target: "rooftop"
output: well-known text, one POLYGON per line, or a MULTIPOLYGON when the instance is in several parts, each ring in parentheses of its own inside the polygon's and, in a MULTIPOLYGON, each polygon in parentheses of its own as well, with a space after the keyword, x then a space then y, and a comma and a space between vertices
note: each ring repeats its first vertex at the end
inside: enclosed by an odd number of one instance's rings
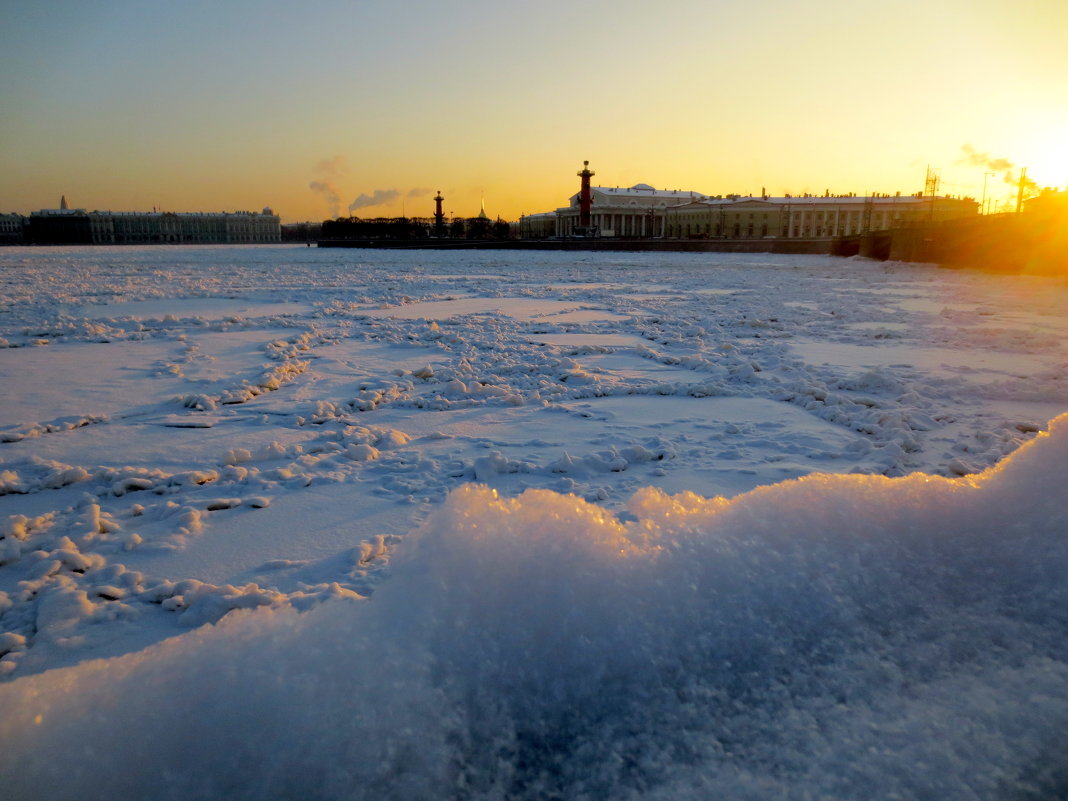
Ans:
POLYGON ((592 191, 610 195, 623 196, 631 196, 669 198, 675 199, 686 198, 707 197, 704 193, 688 190, 675 190, 657 189, 647 184, 640 183, 630 187, 591 187, 592 191))

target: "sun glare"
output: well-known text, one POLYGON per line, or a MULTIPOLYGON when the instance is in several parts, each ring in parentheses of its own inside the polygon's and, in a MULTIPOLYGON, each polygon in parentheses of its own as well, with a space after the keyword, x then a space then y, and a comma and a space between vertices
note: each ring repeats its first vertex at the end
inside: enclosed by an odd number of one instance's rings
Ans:
POLYGON ((1042 187, 1048 186, 1063 189, 1068 185, 1068 153, 1062 145, 1059 149, 1048 151, 1036 165, 1034 169, 1028 171, 1029 177, 1042 187))
POLYGON ((1027 167, 1027 176, 1040 187, 1051 187, 1063 189, 1068 185, 1068 149, 1065 145, 1065 138, 1068 134, 1068 126, 1052 129, 1047 129, 1036 136, 1021 159, 1022 166, 1027 167))

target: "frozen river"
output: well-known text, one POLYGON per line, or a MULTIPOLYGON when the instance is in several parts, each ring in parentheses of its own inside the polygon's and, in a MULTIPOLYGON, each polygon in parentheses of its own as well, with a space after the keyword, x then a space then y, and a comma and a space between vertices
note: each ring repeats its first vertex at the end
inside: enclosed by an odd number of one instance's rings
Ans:
POLYGON ((1068 792, 1068 643, 1066 628, 1068 417, 1068 353, 1068 280, 984 274, 925 266, 805 256, 321 250, 289 247, 0 249, 0 683, 0 768, 17 798, 77 798, 87 785, 121 798, 1050 798, 1068 792))

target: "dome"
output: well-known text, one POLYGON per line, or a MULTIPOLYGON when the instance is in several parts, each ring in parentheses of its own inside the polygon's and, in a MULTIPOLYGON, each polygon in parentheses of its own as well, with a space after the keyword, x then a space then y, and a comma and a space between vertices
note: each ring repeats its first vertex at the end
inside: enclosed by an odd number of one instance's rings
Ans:
POLYGON ((631 189, 638 190, 642 190, 655 191, 654 187, 644 183, 640 183, 631 187, 631 189))

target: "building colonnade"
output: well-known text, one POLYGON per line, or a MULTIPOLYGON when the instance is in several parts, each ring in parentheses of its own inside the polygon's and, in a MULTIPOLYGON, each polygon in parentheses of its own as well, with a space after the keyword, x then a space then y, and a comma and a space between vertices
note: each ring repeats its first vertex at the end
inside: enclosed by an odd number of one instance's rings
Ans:
POLYGON ((973 199, 916 195, 829 196, 709 196, 683 190, 657 190, 645 183, 626 188, 590 187, 590 223, 587 229, 580 225, 579 194, 571 197, 569 204, 550 213, 526 216, 519 229, 527 237, 675 238, 832 238, 884 230, 915 222, 939 221, 977 215, 978 205, 973 199))

